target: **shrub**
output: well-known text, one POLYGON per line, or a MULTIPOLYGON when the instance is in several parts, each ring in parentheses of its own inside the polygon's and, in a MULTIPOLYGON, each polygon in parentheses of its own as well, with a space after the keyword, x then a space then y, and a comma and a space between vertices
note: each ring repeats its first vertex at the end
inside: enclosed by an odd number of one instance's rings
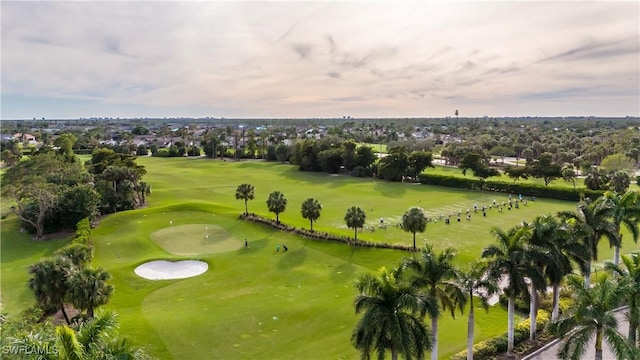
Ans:
POLYGON ((369 171, 365 168, 361 166, 357 166, 351 171, 351 175, 355 177, 365 177, 370 176, 371 172, 369 169, 369 171))
POLYGON ((164 158, 169 157, 169 149, 167 148, 157 148, 155 152, 152 153, 152 156, 156 157, 160 157, 164 158))
POLYGON ((84 218, 76 224, 76 231, 73 238, 72 242, 82 244, 89 244, 90 240, 91 230, 91 225, 88 218, 84 218))

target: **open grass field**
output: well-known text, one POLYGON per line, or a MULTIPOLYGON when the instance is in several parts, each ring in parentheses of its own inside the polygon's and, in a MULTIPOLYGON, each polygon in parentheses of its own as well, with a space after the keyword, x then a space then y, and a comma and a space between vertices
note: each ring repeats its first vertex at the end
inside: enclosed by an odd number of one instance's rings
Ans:
MULTIPOLYGON (((245 182, 255 185, 257 198, 249 203, 249 211, 270 217, 265 201, 271 191, 281 190, 288 199, 287 210, 279 216, 282 222, 295 226, 309 226, 300 214, 300 204, 308 197, 316 197, 323 205, 323 212, 314 229, 353 236, 353 231, 345 227, 343 218, 347 208, 356 204, 366 210, 368 223, 375 231, 363 231, 358 237, 372 241, 410 244, 412 235, 391 226, 384 230, 378 227, 381 216, 386 224, 395 224, 410 206, 422 206, 431 217, 454 212, 454 220, 448 227, 442 222, 428 224, 425 234, 418 234, 418 246, 431 242, 439 250, 451 245, 460 252, 459 262, 463 263, 479 257, 481 249, 492 241, 489 230, 493 225, 506 228, 539 215, 573 208, 572 203, 540 199, 526 206, 499 214, 492 209, 485 218, 473 212, 473 205, 507 200, 506 195, 409 184, 393 183, 316 173, 303 173, 288 165, 258 162, 227 162, 205 159, 162 159, 145 157, 137 160, 149 170, 145 178, 154 188, 147 208, 105 216, 94 230, 95 266, 105 267, 113 276, 114 294, 108 306, 120 314, 121 332, 129 335, 152 355, 162 359, 226 359, 279 358, 350 359, 360 357, 348 340, 358 317, 354 314, 352 303, 356 294, 352 285, 357 274, 395 265, 409 253, 382 249, 354 248, 341 244, 312 241, 267 227, 238 220, 238 214, 244 211, 244 203, 234 197, 236 185, 245 182), (148 261, 161 260, 197 259, 207 262, 210 268, 206 273, 189 279, 153 281, 143 279, 134 274, 135 267, 148 261), (275 253, 275 244, 286 244, 290 251, 275 253), (466 209, 471 209, 472 221, 464 220, 466 209), (462 211, 462 222, 455 221, 457 210, 462 211), (242 247, 245 237, 249 242, 249 249, 242 247)), ((1 222, 2 310, 14 314, 31 304, 32 296, 26 286, 28 265, 66 244, 67 240, 32 242, 27 235, 19 232, 17 219, 12 216, 1 222)), ((458 316, 456 320, 444 315, 440 328, 440 354, 443 359, 465 347, 467 316, 458 316)), ((480 339, 506 332, 506 311, 495 306, 489 313, 477 311, 476 338, 480 339)), ((601 259, 609 259, 613 254, 603 242, 600 248, 601 259)), ((639 249, 637 245, 625 244, 624 250, 639 249)))
POLYGON ((365 143, 356 143, 358 147, 359 146, 366 146, 370 147, 375 151, 373 152, 382 153, 387 153, 387 145, 385 144, 365 143))

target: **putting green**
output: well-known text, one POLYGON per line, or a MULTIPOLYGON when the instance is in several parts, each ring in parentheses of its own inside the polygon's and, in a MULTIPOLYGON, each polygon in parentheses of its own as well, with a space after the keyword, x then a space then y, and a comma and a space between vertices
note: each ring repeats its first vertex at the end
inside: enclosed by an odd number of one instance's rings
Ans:
POLYGON ((242 247, 242 241, 234 237, 228 232, 220 226, 209 224, 187 224, 167 227, 151 233, 150 237, 167 252, 178 255, 193 255, 219 253, 232 251, 242 247))

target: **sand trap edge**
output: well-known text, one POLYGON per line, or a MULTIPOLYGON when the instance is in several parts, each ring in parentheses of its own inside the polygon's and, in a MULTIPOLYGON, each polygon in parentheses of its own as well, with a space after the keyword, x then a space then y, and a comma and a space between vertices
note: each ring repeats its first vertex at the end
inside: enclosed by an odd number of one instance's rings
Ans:
POLYGON ((140 277, 150 280, 166 280, 181 279, 193 277, 203 274, 208 270, 208 265, 205 261, 191 260, 171 261, 161 260, 157 260, 144 263, 136 267, 134 271, 140 277))

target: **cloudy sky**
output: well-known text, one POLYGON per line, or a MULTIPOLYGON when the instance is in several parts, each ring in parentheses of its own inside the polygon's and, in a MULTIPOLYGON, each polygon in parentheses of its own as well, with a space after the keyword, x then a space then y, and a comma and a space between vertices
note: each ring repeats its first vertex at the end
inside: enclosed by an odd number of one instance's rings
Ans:
POLYGON ((156 117, 184 116, 245 117, 451 117, 457 108, 462 116, 542 116, 555 115, 640 116, 640 2, 468 2, 368 2, 148 2, 18 2, 2 1, 1 118, 156 117))

